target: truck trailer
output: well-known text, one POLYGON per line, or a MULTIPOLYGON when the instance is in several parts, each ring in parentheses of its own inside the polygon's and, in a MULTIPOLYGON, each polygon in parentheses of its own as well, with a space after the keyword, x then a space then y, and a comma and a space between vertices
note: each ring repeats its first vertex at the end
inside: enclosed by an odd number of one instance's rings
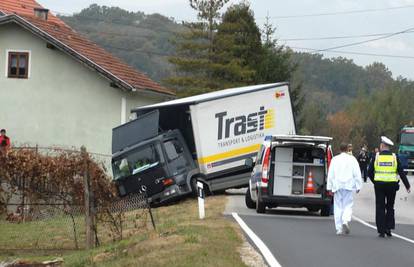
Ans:
POLYGON ((113 129, 112 152, 113 152, 112 163, 113 174, 120 196, 141 192, 146 192, 151 202, 163 202, 173 198, 196 192, 196 181, 201 181, 209 192, 219 191, 231 188, 239 188, 248 186, 250 174, 252 167, 245 164, 247 158, 255 159, 258 150, 265 136, 280 134, 297 134, 288 83, 275 83, 228 89, 137 108, 130 111, 136 114, 136 119, 113 129))

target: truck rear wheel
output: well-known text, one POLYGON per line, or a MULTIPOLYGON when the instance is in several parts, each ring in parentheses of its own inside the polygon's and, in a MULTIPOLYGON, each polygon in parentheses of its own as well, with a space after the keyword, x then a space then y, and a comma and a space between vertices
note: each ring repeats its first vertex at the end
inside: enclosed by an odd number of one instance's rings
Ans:
POLYGON ((245 203, 247 207, 247 208, 252 209, 254 209, 256 207, 256 203, 252 200, 250 190, 250 188, 248 188, 245 195, 245 203))
POLYGON ((265 205, 261 200, 260 202, 259 194, 257 194, 256 208, 256 212, 260 214, 266 213, 265 212, 266 207, 265 205))

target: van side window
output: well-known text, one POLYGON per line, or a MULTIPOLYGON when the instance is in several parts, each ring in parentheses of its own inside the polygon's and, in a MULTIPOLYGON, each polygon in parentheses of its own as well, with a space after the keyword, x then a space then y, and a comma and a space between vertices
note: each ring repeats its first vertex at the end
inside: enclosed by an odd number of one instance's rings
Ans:
POLYGON ((175 140, 171 140, 164 142, 164 145, 167 157, 169 161, 171 161, 177 159, 183 152, 183 147, 175 140))

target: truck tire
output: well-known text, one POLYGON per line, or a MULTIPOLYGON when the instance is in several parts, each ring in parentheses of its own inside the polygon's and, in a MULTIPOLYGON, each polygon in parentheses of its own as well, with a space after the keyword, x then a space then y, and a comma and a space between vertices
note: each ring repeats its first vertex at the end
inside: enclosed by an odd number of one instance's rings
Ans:
POLYGON ((321 216, 326 217, 330 216, 330 205, 326 205, 328 206, 323 206, 321 209, 320 214, 321 216))
POLYGON ((260 200, 258 193, 257 195, 256 208, 256 212, 260 214, 266 213, 265 212, 266 208, 265 204, 261 201, 260 200))
POLYGON ((245 195, 245 203, 247 207, 247 208, 252 209, 254 209, 256 207, 256 203, 252 200, 250 190, 250 188, 248 188, 245 195))
POLYGON ((197 177, 193 177, 193 179, 192 177, 190 181, 191 189, 191 195, 192 197, 197 198, 198 196, 197 181, 197 177))

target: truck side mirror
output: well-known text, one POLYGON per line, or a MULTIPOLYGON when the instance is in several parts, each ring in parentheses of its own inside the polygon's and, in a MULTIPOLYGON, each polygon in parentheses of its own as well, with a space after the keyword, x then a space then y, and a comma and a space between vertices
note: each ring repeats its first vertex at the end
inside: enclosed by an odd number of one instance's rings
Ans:
POLYGON ((254 165, 253 159, 251 158, 247 158, 245 161, 245 166, 250 167, 248 168, 252 168, 254 165))

